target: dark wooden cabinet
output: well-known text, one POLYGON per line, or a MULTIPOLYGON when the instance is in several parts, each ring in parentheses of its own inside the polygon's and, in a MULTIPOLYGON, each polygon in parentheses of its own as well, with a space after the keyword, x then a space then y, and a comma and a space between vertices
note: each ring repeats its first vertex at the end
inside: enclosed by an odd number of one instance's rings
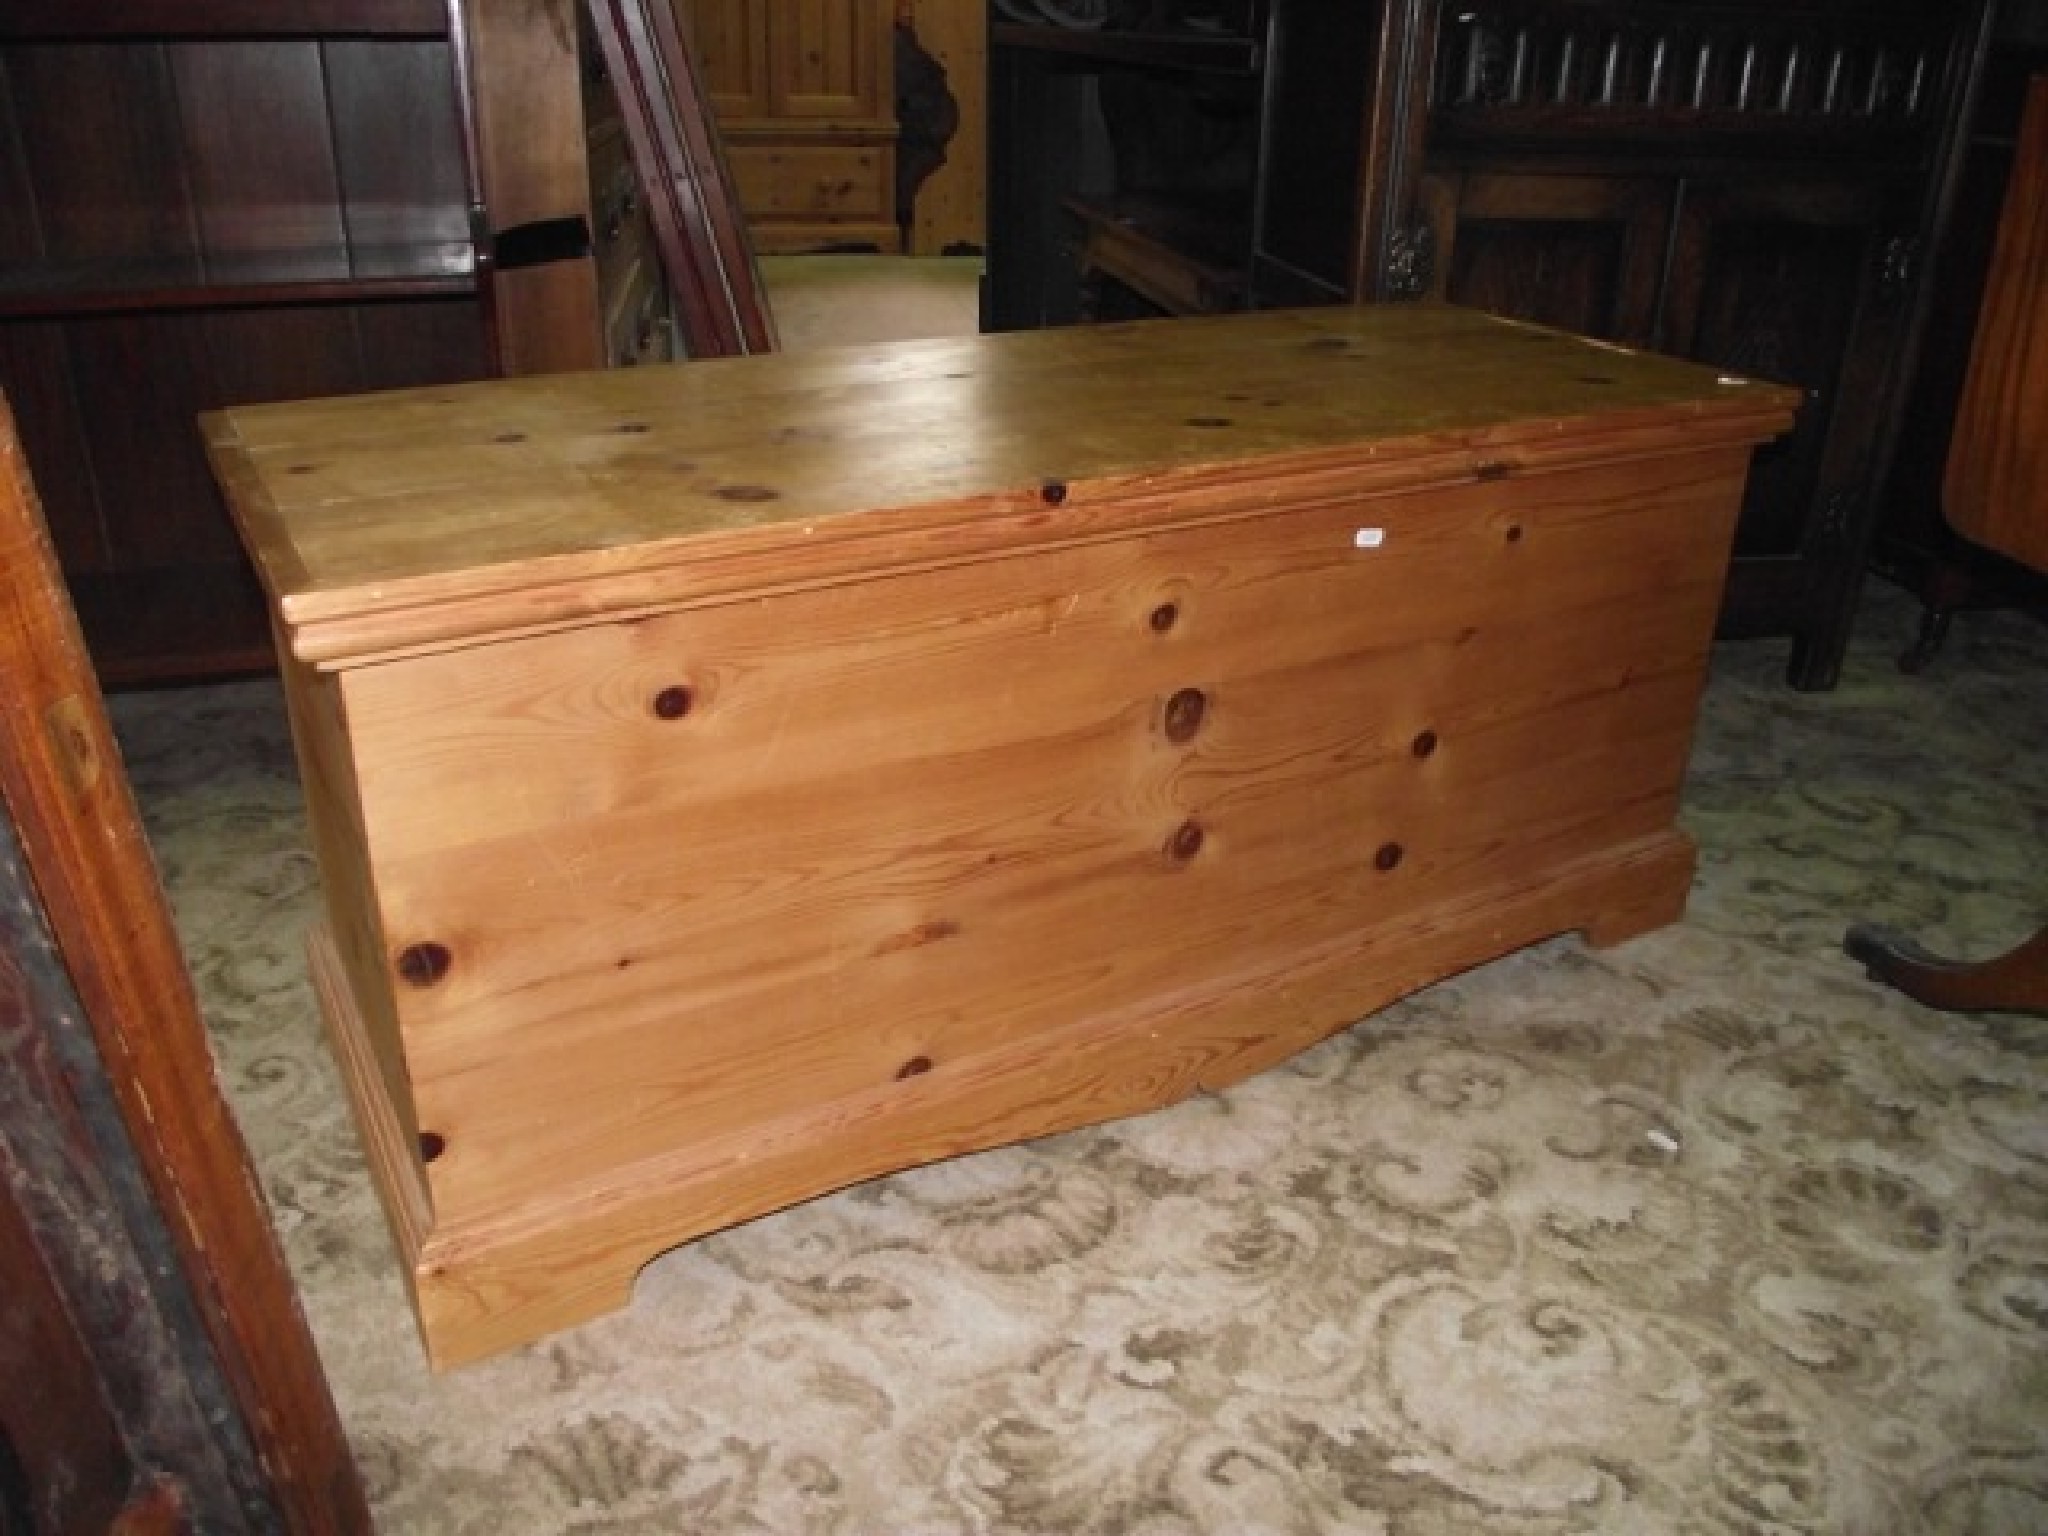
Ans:
MULTIPOLYGON (((985 329, 1010 330, 1094 318, 1123 291, 1157 312, 1184 313, 1246 307, 1255 301, 1249 281, 1262 220, 1264 179, 1256 173, 1260 145, 1274 132, 1265 80, 1275 9, 1263 0, 1223 8, 1166 2, 1120 26, 1095 29, 999 18, 992 24, 990 64, 990 234, 985 329)), ((1317 297, 1342 296, 1345 236, 1334 249, 1319 229, 1306 242, 1318 249, 1300 258, 1303 269, 1321 268, 1317 297)))
POLYGON ((988 324, 1000 328, 1116 316, 1341 299, 1438 298, 1794 384, 1807 394, 1796 433, 1761 454, 1735 547, 1722 633, 1788 636, 1794 685, 1827 688, 1838 674, 1931 289, 1927 273, 1945 223, 1990 19, 1981 0, 1933 8, 1900 0, 1685 3, 1600 0, 1390 0, 1347 8, 1287 0, 1237 6, 1134 0, 1138 27, 1081 32, 1012 22, 993 33, 988 324), (1199 156, 1202 186, 1158 177, 1154 151, 1111 106, 1133 92, 1236 133, 1199 156), (1230 53, 1214 31, 1219 10, 1235 19, 1230 53), (1191 269, 1203 280, 1171 286, 1155 274, 1191 269))
POLYGON ((667 356, 673 332, 618 136, 600 123, 606 87, 578 33, 575 0, 501 6, 481 0, 147 0, 89 5, 22 0, 0 9, 0 386, 12 401, 101 679, 111 685, 269 667, 272 653, 261 597, 203 462, 196 415, 229 404, 364 391, 667 356))
POLYGON ((1583 334, 1642 347, 1654 343, 1673 222, 1672 201, 1660 180, 1648 176, 1532 173, 1514 170, 1446 170, 1422 178, 1420 227, 1430 232, 1434 278, 1442 293, 1456 293, 1462 301, 1583 334))
POLYGON ((438 3, 289 7, 290 17, 195 4, 80 7, 29 3, 0 14, 0 385, 14 402, 78 609, 110 682, 263 666, 270 655, 259 595, 212 490, 192 420, 198 411, 230 401, 382 387, 485 374, 490 358, 472 261, 469 186, 448 17, 438 3), (121 12, 139 13, 146 32, 120 31, 121 12))

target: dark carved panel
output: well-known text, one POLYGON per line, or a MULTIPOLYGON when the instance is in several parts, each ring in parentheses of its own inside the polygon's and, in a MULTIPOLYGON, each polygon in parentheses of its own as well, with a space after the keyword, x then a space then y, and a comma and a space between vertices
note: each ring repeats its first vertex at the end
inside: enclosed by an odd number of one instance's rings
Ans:
POLYGON ((1796 223, 1731 214, 1700 231, 1697 270, 1689 274, 1699 293, 1696 327, 1683 350, 1692 357, 1735 372, 1801 386, 1809 395, 1793 435, 1761 451, 1755 462, 1738 539, 1737 555, 1796 554, 1807 536, 1807 508, 1818 487, 1824 448, 1862 281, 1869 237, 1853 226, 1796 223))
POLYGON ((1448 287, 1455 301, 1502 315, 1608 339, 1614 335, 1614 298, 1619 289, 1625 230, 1588 223, 1500 223, 1474 221, 1461 227, 1448 287))
POLYGON ((1659 294, 1674 196, 1672 185, 1656 178, 1575 175, 1532 169, 1432 173, 1423 178, 1423 199, 1433 226, 1441 286, 1436 296, 1504 315, 1634 345, 1655 345, 1659 339, 1659 294))
POLYGON ((1689 133, 1762 132, 1875 138, 1912 136, 1931 122, 1952 23, 1937 7, 1782 4, 1715 7, 1560 0, 1483 0, 1447 11, 1433 87, 1433 106, 1441 115, 1487 118, 1497 125, 1537 131, 1547 122, 1596 114, 1639 132, 1656 125, 1689 133))

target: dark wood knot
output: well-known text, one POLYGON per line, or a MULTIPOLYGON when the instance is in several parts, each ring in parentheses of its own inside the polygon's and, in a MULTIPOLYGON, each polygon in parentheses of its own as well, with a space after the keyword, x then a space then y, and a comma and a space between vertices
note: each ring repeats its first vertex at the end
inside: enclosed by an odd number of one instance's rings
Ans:
POLYGON ((1374 857, 1375 868, 1383 872, 1391 872, 1402 862, 1404 851, 1401 845, 1395 842, 1389 842, 1380 846, 1374 857))
POLYGON ((924 1055, 917 1055, 904 1062, 898 1069, 895 1075, 898 1081, 906 1080, 927 1073, 932 1069, 933 1063, 929 1057, 924 1055))
POLYGON ((1202 849, 1205 839, 1204 831, 1197 821, 1189 819, 1176 828, 1168 842, 1166 852, 1174 861, 1184 863, 1194 858, 1202 849))
POLYGON ((655 694, 652 705, 653 713, 661 719, 671 721, 683 718, 691 711, 694 701, 692 690, 684 685, 671 685, 661 689, 655 694))
POLYGON ((446 1150, 446 1140, 440 1133, 429 1130, 420 1132, 418 1139, 420 1156, 423 1163, 431 1164, 440 1158, 446 1150))
POLYGON ((397 972, 407 984, 417 988, 431 987, 444 978, 452 966, 452 954, 445 945, 430 940, 407 945, 397 956, 397 972))
POLYGON ((1153 632, 1163 634, 1174 628, 1179 616, 1179 608, 1177 603, 1169 601, 1154 607, 1148 617, 1149 626, 1153 632))
POLYGON ((1064 481, 1057 480, 1048 480, 1041 485, 1040 492, 1041 500, 1047 505, 1056 507, 1064 504, 1068 495, 1068 488, 1064 481))
POLYGON ((1176 744, 1185 744, 1197 734, 1205 719, 1207 704, 1206 696, 1199 688, 1182 688, 1169 697, 1164 712, 1164 730, 1168 740, 1176 744))
POLYGON ((1425 759, 1433 755, 1439 745, 1439 739, 1435 730, 1425 729, 1416 735, 1411 744, 1411 751, 1416 758, 1425 759))

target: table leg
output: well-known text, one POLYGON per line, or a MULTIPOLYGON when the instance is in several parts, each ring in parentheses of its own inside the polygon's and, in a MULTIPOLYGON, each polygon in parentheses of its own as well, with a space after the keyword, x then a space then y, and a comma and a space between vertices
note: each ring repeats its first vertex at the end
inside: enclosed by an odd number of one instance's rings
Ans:
POLYGON ((1929 1007, 1947 1011, 2048 1013, 2048 924, 2013 949, 1997 957, 1976 963, 1964 963, 1936 956, 1905 936, 1874 925, 1858 924, 1850 928, 1843 943, 1846 953, 1863 963, 1869 975, 1929 1007))

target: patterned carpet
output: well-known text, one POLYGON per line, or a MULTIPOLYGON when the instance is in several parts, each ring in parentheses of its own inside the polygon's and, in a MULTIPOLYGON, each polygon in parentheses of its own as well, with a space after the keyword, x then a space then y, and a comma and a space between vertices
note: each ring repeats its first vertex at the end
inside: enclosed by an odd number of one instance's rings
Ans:
POLYGON ((628 1312, 446 1377, 429 1377, 306 983, 300 938, 318 899, 277 690, 263 682, 117 699, 116 716, 238 1107, 385 1532, 444 1536, 767 1533, 1234 1533, 1891 1533, 2048 1531, 2048 1020, 1939 1017, 1871 986, 1838 949, 1848 919, 1876 918, 1973 954, 2006 947, 2048 913, 2048 627, 2014 614, 1969 616, 1928 675, 1904 678, 1889 663, 1913 625, 1910 603, 1873 590, 1842 688, 1807 697, 1782 686, 1782 644, 1724 645, 1708 696, 1685 817, 1704 853, 1688 919, 1612 952, 1561 939, 1431 988, 1258 1080, 1164 1113, 893 1177, 700 1241, 651 1265, 628 1312))

